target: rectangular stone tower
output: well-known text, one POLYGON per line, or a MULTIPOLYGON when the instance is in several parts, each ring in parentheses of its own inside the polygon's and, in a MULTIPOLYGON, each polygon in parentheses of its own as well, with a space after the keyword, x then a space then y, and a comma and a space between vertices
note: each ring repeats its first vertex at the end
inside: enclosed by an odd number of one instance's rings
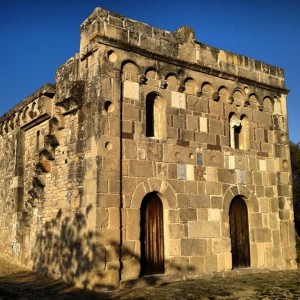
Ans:
POLYGON ((120 282, 148 275, 160 274, 181 276, 230 271, 237 268, 268 269, 296 269, 295 238, 291 186, 291 174, 287 125, 286 98, 288 91, 285 87, 283 70, 252 59, 208 46, 196 40, 192 29, 184 26, 172 33, 97 8, 81 25, 80 53, 76 54, 57 70, 55 86, 48 83, 0 118, 0 210, 0 249, 2 254, 16 261, 30 266, 34 269, 90 289, 119 287, 120 282))

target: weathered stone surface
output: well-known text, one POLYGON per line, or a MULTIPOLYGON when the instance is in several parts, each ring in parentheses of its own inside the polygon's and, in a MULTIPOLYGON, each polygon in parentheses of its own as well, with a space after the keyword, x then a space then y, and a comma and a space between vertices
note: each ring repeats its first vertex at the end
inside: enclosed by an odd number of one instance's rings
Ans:
POLYGON ((209 238, 220 237, 220 223, 218 222, 200 222, 192 221, 189 223, 190 231, 190 235, 191 237, 202 238, 209 238))
POLYGON ((203 256, 207 254, 207 240, 205 239, 181 239, 181 252, 183 256, 203 256))
MULTIPOLYGON (((81 26, 80 53, 73 56, 56 71, 55 85, 45 85, 0 118, 0 167, 0 252, 11 259, 82 286, 88 277, 91 290, 104 285, 117 288, 120 280, 136 279, 140 275, 144 244, 163 238, 164 264, 166 273, 180 276, 231 270, 233 263, 231 244, 235 237, 231 236, 232 200, 244 201, 249 224, 251 268, 295 268, 294 235, 287 125, 286 90, 284 86, 283 70, 245 57, 207 46, 194 40, 193 29, 186 27, 170 32, 97 8, 81 26), (151 227, 149 241, 144 240, 144 230, 151 227)), ((157 245, 150 245, 153 252, 157 245)))

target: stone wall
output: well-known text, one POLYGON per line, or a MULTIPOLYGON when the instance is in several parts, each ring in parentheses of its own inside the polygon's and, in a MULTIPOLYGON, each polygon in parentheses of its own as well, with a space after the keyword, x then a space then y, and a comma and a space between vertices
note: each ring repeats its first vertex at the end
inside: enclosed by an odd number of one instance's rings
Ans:
POLYGON ((183 27, 172 33, 97 8, 81 26, 80 54, 76 54, 56 71, 56 86, 46 85, 26 99, 0 119, 1 166, 3 170, 0 181, 1 202, 0 231, 2 253, 37 270, 90 289, 118 287, 120 281, 139 278, 141 270, 141 207, 148 195, 156 194, 163 205, 164 273, 180 275, 228 271, 232 269, 232 245, 230 213, 232 200, 240 197, 247 207, 251 268, 286 269, 295 268, 295 247, 286 107, 286 94, 283 70, 245 57, 207 46, 195 40, 192 28, 183 27))

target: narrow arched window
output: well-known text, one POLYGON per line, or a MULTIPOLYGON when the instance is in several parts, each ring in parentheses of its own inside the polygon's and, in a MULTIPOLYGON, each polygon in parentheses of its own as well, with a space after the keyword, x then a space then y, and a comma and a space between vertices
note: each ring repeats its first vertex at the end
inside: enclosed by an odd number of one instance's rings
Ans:
POLYGON ((241 137, 240 139, 242 130, 241 122, 237 121, 239 122, 236 122, 233 126, 233 130, 234 144, 234 148, 236 149, 240 149, 241 143, 241 137))
POLYGON ((249 149, 249 140, 250 142, 249 133, 250 135, 249 128, 249 122, 247 116, 243 115, 240 120, 235 114, 230 115, 229 128, 229 144, 231 148, 245 150, 249 149))
POLYGON ((239 149, 239 144, 240 137, 239 137, 241 130, 241 122, 234 113, 230 116, 229 123, 229 143, 230 147, 235 149, 239 149))
POLYGON ((154 137, 154 98, 150 97, 152 98, 148 97, 146 101, 146 136, 149 137, 154 137))
POLYGON ((153 93, 150 93, 146 98, 146 136, 148 137, 163 138, 165 135, 166 126, 165 123, 165 107, 163 99, 157 94, 153 93))
POLYGON ((40 147, 40 133, 39 129, 36 133, 36 151, 39 151, 40 147))

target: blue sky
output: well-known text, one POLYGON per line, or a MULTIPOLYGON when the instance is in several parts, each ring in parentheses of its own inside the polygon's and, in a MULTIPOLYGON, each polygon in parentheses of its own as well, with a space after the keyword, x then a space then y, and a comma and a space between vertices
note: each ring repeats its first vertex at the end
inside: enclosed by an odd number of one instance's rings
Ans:
POLYGON ((258 1, 214 0, 207 1, 201 0, 146 1, 138 0, 47 0, 0 0, 0 115, 2 115, 45 83, 54 83, 55 70, 71 56, 79 50, 79 26, 97 6, 119 13, 127 17, 141 21, 163 29, 173 31, 184 24, 194 28, 197 40, 209 45, 253 58, 285 69, 286 87, 291 90, 288 96, 288 104, 290 139, 295 142, 300 142, 300 131, 298 127, 300 122, 300 107, 299 103, 300 93, 300 1, 292 0, 262 0, 258 1))

